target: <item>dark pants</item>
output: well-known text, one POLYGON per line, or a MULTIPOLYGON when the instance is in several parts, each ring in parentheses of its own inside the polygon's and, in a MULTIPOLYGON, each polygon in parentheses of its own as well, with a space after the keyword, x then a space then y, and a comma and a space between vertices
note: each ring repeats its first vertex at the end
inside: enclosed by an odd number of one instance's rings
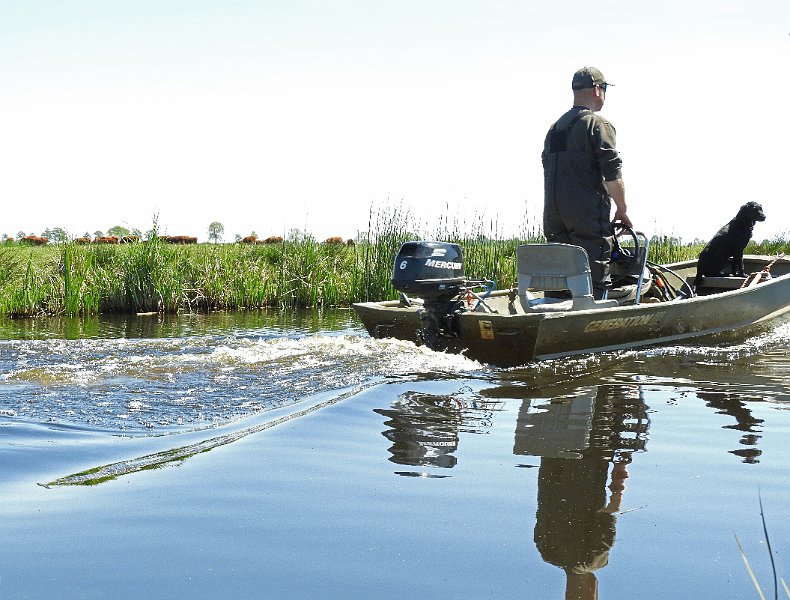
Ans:
POLYGON ((592 283, 595 290, 595 297, 600 298, 604 289, 610 286, 609 267, 614 236, 613 228, 609 219, 610 209, 609 198, 596 201, 547 202, 544 208, 544 233, 548 242, 572 244, 582 247, 587 253, 590 266, 592 283))

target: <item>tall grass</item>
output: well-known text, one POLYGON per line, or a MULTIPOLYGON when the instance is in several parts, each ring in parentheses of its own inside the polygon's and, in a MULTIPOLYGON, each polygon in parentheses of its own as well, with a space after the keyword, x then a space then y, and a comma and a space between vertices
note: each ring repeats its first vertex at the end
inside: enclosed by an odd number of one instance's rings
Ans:
POLYGON ((355 256, 350 284, 352 296, 360 302, 392 297, 394 293, 391 282, 392 270, 396 254, 403 242, 416 238, 416 222, 410 213, 399 207, 391 211, 370 210, 367 232, 355 248, 355 256))
MULTIPOLYGON (((169 245, 156 236, 143 243, 116 245, 79 245, 69 242, 51 246, 36 247, 4 245, 0 248, 0 316, 87 315, 110 313, 237 311, 264 307, 291 308, 349 305, 354 302, 396 297, 391 281, 394 259, 403 241, 425 239, 458 243, 463 247, 466 273, 469 277, 492 279, 500 289, 516 285, 516 247, 522 243, 544 241, 539 228, 526 217, 517 236, 504 236, 500 221, 476 215, 469 223, 446 217, 430 224, 421 223, 406 209, 395 207, 370 211, 367 231, 358 235, 355 245, 321 243, 308 236, 271 244, 225 244, 169 245)), ((702 248, 659 237, 651 241, 649 259, 660 264, 695 258, 702 248)), ((773 255, 788 251, 788 242, 782 238, 759 243, 751 243, 746 252, 773 255)))
POLYGON ((30 252, 26 261, 21 260, 17 263, 22 268, 21 272, 8 276, 3 286, 4 293, 0 296, 0 314, 11 316, 30 316, 50 313, 58 310, 53 300, 59 295, 56 284, 57 278, 52 269, 39 269, 37 258, 34 252, 30 252))

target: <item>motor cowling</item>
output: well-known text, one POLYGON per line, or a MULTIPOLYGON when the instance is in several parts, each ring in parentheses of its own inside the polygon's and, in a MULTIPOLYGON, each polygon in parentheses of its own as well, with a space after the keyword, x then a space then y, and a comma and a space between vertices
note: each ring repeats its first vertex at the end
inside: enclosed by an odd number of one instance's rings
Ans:
POLYGON ((410 294, 423 300, 423 307, 418 310, 422 327, 419 333, 422 343, 434 350, 445 350, 450 339, 457 337, 455 318, 463 308, 463 302, 456 298, 465 282, 461 247, 456 244, 441 242, 415 241, 404 243, 396 257, 393 270, 392 282, 395 289, 405 294, 410 294))
POLYGON ((448 300, 458 293, 464 281, 462 251, 459 245, 450 243, 427 241, 412 241, 403 244, 395 259, 392 279, 392 283, 396 290, 433 302, 443 299, 448 300))

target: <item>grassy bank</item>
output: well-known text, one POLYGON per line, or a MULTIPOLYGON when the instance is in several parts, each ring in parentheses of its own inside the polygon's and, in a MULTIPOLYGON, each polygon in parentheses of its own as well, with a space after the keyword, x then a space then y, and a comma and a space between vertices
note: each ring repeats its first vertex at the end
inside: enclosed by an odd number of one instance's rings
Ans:
MULTIPOLYGON (((0 246, 0 315, 18 317, 52 314, 78 315, 83 314, 241 310, 264 307, 293 308, 348 305, 352 302, 395 297, 390 281, 393 260, 402 242, 413 239, 438 239, 460 243, 464 249, 467 276, 492 278, 500 289, 514 286, 516 276, 515 249, 521 243, 542 240, 536 231, 524 231, 516 238, 498 239, 496 223, 476 224, 465 234, 456 223, 440 223, 436 230, 417 233, 408 215, 396 213, 371 215, 370 232, 352 245, 322 243, 308 238, 271 244, 217 244, 173 245, 158 239, 133 244, 113 245, 81 245, 70 242, 54 245, 33 247, 11 244, 0 246)), ((668 239, 654 239, 649 259, 664 264, 698 256, 700 245, 680 245, 668 239)), ((784 240, 750 244, 746 252, 771 255, 788 251, 789 243, 784 240)))

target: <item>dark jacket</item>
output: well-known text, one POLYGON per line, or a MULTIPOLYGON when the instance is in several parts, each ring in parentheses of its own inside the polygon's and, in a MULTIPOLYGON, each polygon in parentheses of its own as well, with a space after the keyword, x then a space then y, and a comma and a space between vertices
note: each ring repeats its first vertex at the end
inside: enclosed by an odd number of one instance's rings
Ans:
POLYGON ((544 233, 548 241, 580 245, 588 252, 594 286, 599 287, 608 285, 608 267, 613 233, 610 221, 611 201, 602 181, 612 181, 621 177, 621 159, 616 149, 616 131, 610 122, 586 108, 576 106, 567 112, 552 126, 545 139, 542 159, 544 170, 544 233))
POLYGON ((572 202, 593 201, 607 196, 601 180, 613 181, 621 176, 621 160, 616 148, 616 130, 609 121, 587 109, 580 107, 573 107, 554 124, 547 134, 542 155, 545 183, 545 201, 572 202))

